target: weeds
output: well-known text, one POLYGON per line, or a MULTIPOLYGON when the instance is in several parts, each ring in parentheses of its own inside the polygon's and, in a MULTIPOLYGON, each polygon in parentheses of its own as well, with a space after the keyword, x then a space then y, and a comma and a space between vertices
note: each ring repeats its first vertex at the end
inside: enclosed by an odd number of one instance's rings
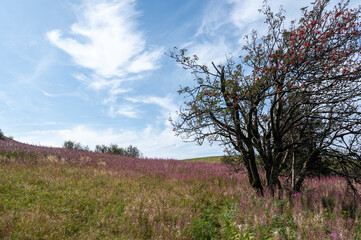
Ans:
POLYGON ((247 177, 243 175, 230 175, 222 164, 200 163, 190 163, 171 160, 140 159, 136 160, 118 156, 63 149, 43 148, 35 146, 13 145, 0 144, 0 239, 164 239, 346 239, 361 239, 360 215, 359 201, 347 192, 346 184, 341 178, 335 177, 316 179, 310 178, 306 180, 304 191, 299 194, 286 194, 282 197, 272 198, 265 193, 267 197, 260 198, 247 183, 247 177))

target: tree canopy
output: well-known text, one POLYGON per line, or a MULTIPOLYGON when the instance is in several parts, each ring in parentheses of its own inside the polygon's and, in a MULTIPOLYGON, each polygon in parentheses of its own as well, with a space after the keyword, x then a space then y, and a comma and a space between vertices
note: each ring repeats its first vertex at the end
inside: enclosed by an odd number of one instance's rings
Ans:
POLYGON ((361 164, 360 146, 361 136, 361 113, 360 109, 361 87, 361 62, 360 58, 361 48, 361 24, 360 20, 361 8, 348 9, 349 1, 342 1, 333 7, 329 6, 329 0, 316 0, 311 6, 301 9, 302 16, 297 23, 293 22, 288 28, 284 28, 285 23, 284 10, 275 13, 265 4, 261 11, 265 14, 268 33, 264 36, 258 36, 256 31, 245 37, 246 43, 243 47, 243 55, 236 60, 228 58, 225 64, 216 65, 212 62, 212 67, 200 64, 197 56, 187 56, 187 50, 176 48, 169 54, 186 69, 190 69, 195 77, 195 85, 183 87, 178 92, 186 97, 185 105, 178 111, 178 119, 171 120, 176 134, 201 144, 205 141, 222 143, 231 154, 233 163, 245 165, 251 186, 263 193, 264 184, 274 192, 275 187, 282 188, 280 177, 285 176, 291 179, 293 191, 299 191, 306 176, 317 166, 321 166, 330 172, 344 176, 353 190, 355 182, 360 182, 361 164), (261 167, 266 173, 265 181, 262 181, 259 171, 261 167))
MULTIPOLYGON (((108 146, 104 145, 96 145, 94 151, 97 152, 102 153, 106 153, 122 155, 134 157, 140 157, 143 155, 142 154, 138 148, 134 146, 130 145, 126 148, 120 147, 116 144, 111 144, 108 146)), ((78 142, 68 140, 63 143, 63 148, 78 150, 90 151, 89 147, 78 142)))
POLYGON ((116 154, 130 156, 135 157, 139 157, 142 155, 140 151, 137 147, 130 145, 126 148, 120 147, 116 144, 110 144, 109 146, 103 145, 96 145, 95 150, 95 152, 106 153, 116 154))
POLYGON ((81 143, 70 140, 68 140, 63 143, 63 148, 78 150, 80 150, 89 151, 89 147, 85 145, 84 147, 81 143))

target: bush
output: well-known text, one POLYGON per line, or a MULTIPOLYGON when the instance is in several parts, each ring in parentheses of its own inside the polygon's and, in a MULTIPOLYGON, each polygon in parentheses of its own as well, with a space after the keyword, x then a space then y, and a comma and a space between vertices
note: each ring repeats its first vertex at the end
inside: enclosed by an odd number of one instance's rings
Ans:
POLYGON ((1 140, 4 136, 4 135, 1 129, 0 130, 0 138, 1 140))
POLYGON ((116 154, 120 155, 124 155, 134 157, 140 157, 141 155, 141 153, 137 147, 130 145, 126 148, 119 147, 117 144, 110 144, 109 146, 101 145, 96 145, 95 150, 95 152, 106 153, 116 154))
POLYGON ((130 144, 126 150, 127 155, 135 157, 140 157, 141 155, 141 153, 137 147, 131 145, 130 144))
POLYGON ((107 153, 108 149, 108 147, 104 145, 96 145, 95 150, 95 152, 103 153, 107 153))
MULTIPOLYGON (((105 153, 109 153, 113 154, 129 156, 134 157, 139 157, 142 155, 138 148, 134 146, 130 145, 126 148, 120 147, 116 144, 110 144, 109 146, 103 145, 96 145, 94 152, 105 153)), ((79 150, 90 151, 88 146, 80 144, 81 143, 69 140, 64 142, 63 147, 63 148, 79 150)))
POLYGON ((64 148, 71 149, 80 150, 89 151, 89 147, 88 146, 84 146, 79 143, 74 141, 68 140, 69 141, 65 141, 63 145, 64 148))

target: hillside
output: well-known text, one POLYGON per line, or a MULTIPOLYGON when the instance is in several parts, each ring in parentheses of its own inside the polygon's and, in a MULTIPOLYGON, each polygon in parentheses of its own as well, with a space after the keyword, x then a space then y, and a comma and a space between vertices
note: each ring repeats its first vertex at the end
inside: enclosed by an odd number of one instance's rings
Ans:
POLYGON ((361 211, 359 205, 348 192, 344 181, 338 177, 315 179, 307 179, 304 190, 301 194, 285 195, 273 199, 266 193, 266 198, 261 198, 249 187, 246 175, 231 175, 223 164, 156 159, 133 158, 115 155, 29 145, 7 139, 0 142, 0 239, 234 239, 361 239, 361 211))
POLYGON ((0 141, 2 141, 7 142, 5 141, 10 142, 18 142, 13 139, 3 135, 3 136, 0 137, 0 141))
POLYGON ((210 157, 204 157, 196 158, 184 159, 184 161, 191 162, 200 162, 217 163, 221 163, 221 158, 224 156, 212 156, 210 157))

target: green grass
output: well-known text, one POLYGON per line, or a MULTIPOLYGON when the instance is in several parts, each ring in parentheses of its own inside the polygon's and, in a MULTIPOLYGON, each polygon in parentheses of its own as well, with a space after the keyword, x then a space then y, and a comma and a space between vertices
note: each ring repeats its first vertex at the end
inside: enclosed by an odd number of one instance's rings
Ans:
POLYGON ((0 239, 159 239, 194 239, 194 236, 199 236, 203 239, 210 239, 216 236, 221 236, 219 231, 222 219, 222 215, 237 203, 237 190, 231 186, 229 196, 223 196, 223 191, 219 192, 208 183, 193 180, 185 181, 174 179, 163 179, 155 176, 139 175, 124 175, 107 170, 103 170, 93 167, 79 167, 60 165, 33 166, 13 164, 0 164, 0 239))
POLYGON ((184 159, 184 161, 191 162, 202 162, 217 163, 221 163, 221 158, 224 156, 213 156, 211 157, 204 157, 198 158, 184 159))
MULTIPOLYGON (((117 165, 107 169, 105 164, 89 165, 85 164, 70 164, 59 161, 50 161, 49 157, 35 163, 20 163, 4 155, 0 157, 0 239, 188 239, 230 239, 235 240, 254 239, 361 239, 361 210, 346 188, 345 182, 337 177, 321 179, 307 179, 307 183, 302 193, 298 195, 285 195, 273 198, 266 192, 266 197, 262 198, 249 186, 246 175, 231 175, 223 170, 224 166, 220 164, 194 163, 136 159, 128 160, 129 164, 117 165), (336 238, 332 236, 343 236, 336 238)), ((197 162, 208 158, 190 159, 197 162)), ((210 157, 213 161, 222 157, 210 157)))

